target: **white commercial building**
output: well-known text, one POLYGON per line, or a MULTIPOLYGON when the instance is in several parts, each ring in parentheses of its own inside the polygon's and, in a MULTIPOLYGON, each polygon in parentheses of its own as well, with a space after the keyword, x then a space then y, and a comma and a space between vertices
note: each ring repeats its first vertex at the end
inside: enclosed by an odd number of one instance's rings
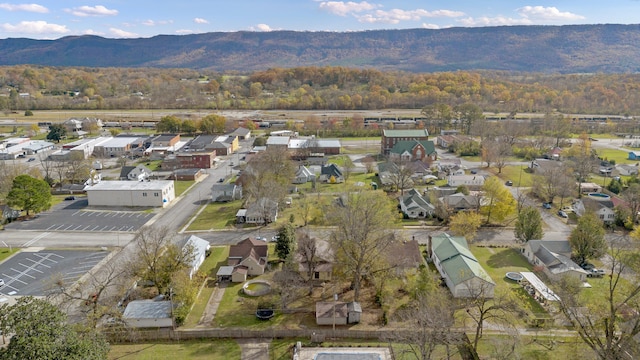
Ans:
POLYGON ((158 181, 103 181, 99 183, 85 188, 87 195, 89 206, 111 206, 134 207, 167 207, 175 198, 175 193, 174 182, 170 180, 160 180, 158 181))

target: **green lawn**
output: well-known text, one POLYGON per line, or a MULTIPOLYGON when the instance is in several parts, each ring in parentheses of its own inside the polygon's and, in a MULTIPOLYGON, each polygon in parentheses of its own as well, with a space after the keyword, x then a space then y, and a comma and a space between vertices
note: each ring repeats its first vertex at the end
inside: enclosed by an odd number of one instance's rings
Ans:
POLYGON ((191 224, 187 230, 188 231, 193 231, 217 229, 226 229, 233 228, 236 219, 235 216, 237 212, 241 207, 242 201, 241 200, 225 203, 209 203, 206 207, 191 224))
POLYGON ((9 249, 10 248, 0 248, 0 262, 4 261, 7 258, 13 254, 19 252, 20 249, 18 248, 11 248, 11 252, 9 249))
POLYGON ((630 160, 628 158, 628 152, 616 149, 612 149, 598 148, 597 153, 600 158, 610 160, 608 161, 614 160, 616 164, 634 164, 638 161, 630 160))
POLYGON ((211 248, 211 252, 200 267, 198 271, 206 275, 205 284, 192 309, 185 321, 183 325, 184 328, 190 328, 195 327, 199 321, 215 288, 215 282, 216 274, 220 266, 226 265, 229 251, 229 247, 225 246, 217 246, 211 248))
POLYGON ((241 351, 239 346, 235 340, 229 339, 205 339, 203 340, 195 340, 176 342, 169 342, 111 345, 108 359, 117 360, 133 359, 138 360, 177 359, 190 360, 203 359, 212 360, 241 359, 241 351))
POLYGON ((184 193, 189 187, 195 183, 195 181, 175 181, 175 196, 177 197, 184 193))
POLYGON ((491 170, 494 174, 498 176, 503 180, 510 180, 513 182, 513 186, 531 187, 533 184, 533 175, 527 171, 527 167, 524 165, 520 166, 507 166, 502 169, 502 173, 498 174, 497 169, 493 168, 491 170))

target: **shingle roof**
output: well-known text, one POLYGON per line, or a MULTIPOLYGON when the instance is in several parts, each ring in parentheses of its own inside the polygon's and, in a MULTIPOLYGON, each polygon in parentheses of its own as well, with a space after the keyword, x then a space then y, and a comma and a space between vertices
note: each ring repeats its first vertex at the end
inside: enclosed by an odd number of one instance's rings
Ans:
POLYGON ((465 238, 458 236, 451 236, 446 233, 431 238, 433 252, 439 260, 442 268, 454 284, 456 285, 474 277, 478 277, 490 283, 494 284, 494 282, 482 267, 469 249, 465 238))
POLYGON ((390 151, 391 153, 400 154, 407 152, 411 152, 419 143, 425 150, 425 155, 431 154, 436 152, 435 147, 433 141, 427 140, 420 140, 422 141, 414 140, 410 140, 408 141, 398 141, 393 147, 390 151))

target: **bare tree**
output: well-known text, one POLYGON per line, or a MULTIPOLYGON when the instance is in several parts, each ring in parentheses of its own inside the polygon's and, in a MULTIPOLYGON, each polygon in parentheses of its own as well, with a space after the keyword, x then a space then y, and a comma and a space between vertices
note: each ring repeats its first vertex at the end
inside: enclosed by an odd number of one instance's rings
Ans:
POLYGON ((503 293, 499 292, 493 295, 493 285, 485 281, 473 283, 476 285, 467 287, 469 296, 465 300, 466 312, 473 321, 475 325, 475 331, 472 343, 473 350, 477 351, 479 341, 483 334, 485 322, 490 321, 506 328, 513 320, 513 315, 516 310, 515 303, 508 293, 503 293))
POLYGON ((387 167, 389 174, 390 181, 394 185, 397 190, 400 190, 402 197, 404 194, 404 190, 413 186, 413 182, 411 178, 416 171, 416 167, 414 163, 407 159, 394 159, 389 162, 387 167))
POLYGON ((159 294, 167 294, 170 286, 172 277, 176 272, 187 269, 194 256, 194 249, 185 248, 181 249, 173 242, 175 235, 168 227, 164 226, 152 225, 154 226, 144 226, 137 231, 133 240, 135 247, 135 254, 128 265, 135 275, 145 280, 152 282, 157 289, 159 294))
POLYGON ((395 204, 385 196, 381 196, 378 191, 364 191, 346 194, 344 207, 336 207, 332 213, 328 214, 331 224, 336 226, 331 235, 331 242, 335 251, 336 263, 340 265, 342 274, 351 278, 351 286, 354 290, 354 301, 358 301, 362 282, 365 276, 370 276, 380 270, 387 251, 391 245, 397 241, 389 229, 398 217, 395 208, 395 204))
POLYGON ((632 183, 628 188, 621 193, 621 194, 627 205, 631 213, 632 224, 635 224, 638 219, 638 214, 640 211, 640 184, 636 183, 632 183))
POLYGON ((311 295, 313 291, 313 281, 316 270, 317 265, 319 265, 321 259, 318 255, 318 249, 316 245, 316 240, 312 238, 305 232, 299 235, 297 252, 300 258, 300 262, 306 266, 306 280, 309 286, 309 295, 311 295))
POLYGON ((343 170, 343 177, 345 181, 345 185, 348 180, 350 176, 353 172, 355 168, 355 165, 349 156, 346 155, 342 157, 344 160, 342 168, 343 170))
POLYGON ((303 283, 301 277, 296 268, 297 264, 289 258, 283 264, 281 269, 274 274, 273 279, 279 291, 282 309, 287 309, 290 303, 300 296, 299 291, 303 283))
POLYGON ((635 255, 638 249, 637 244, 624 237, 619 237, 610 241, 611 246, 605 260, 606 274, 606 296, 598 300, 591 299, 587 303, 581 293, 584 289, 578 279, 568 277, 564 278, 555 286, 554 290, 560 299, 559 303, 561 311, 573 324, 580 337, 587 346, 593 350, 599 359, 627 359, 640 357, 640 348, 635 338, 640 332, 640 269, 635 255))
POLYGON ((65 176, 66 176, 70 183, 75 184, 83 183, 89 176, 90 170, 90 166, 88 160, 84 158, 83 154, 77 152, 73 152, 65 162, 66 168, 65 176))

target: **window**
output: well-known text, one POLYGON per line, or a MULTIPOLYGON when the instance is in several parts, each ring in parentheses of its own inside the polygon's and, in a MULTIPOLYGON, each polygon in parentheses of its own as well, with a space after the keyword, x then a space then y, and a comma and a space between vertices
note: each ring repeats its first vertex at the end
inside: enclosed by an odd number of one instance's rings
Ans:
POLYGON ((145 193, 144 191, 142 194, 143 197, 146 197, 147 195, 146 191, 145 193))
POLYGON ((319 272, 315 272, 314 275, 314 279, 318 279, 320 278, 320 274, 319 272))
POLYGON ((159 195, 158 191, 157 193, 156 191, 154 194, 155 197, 158 197, 159 195))

